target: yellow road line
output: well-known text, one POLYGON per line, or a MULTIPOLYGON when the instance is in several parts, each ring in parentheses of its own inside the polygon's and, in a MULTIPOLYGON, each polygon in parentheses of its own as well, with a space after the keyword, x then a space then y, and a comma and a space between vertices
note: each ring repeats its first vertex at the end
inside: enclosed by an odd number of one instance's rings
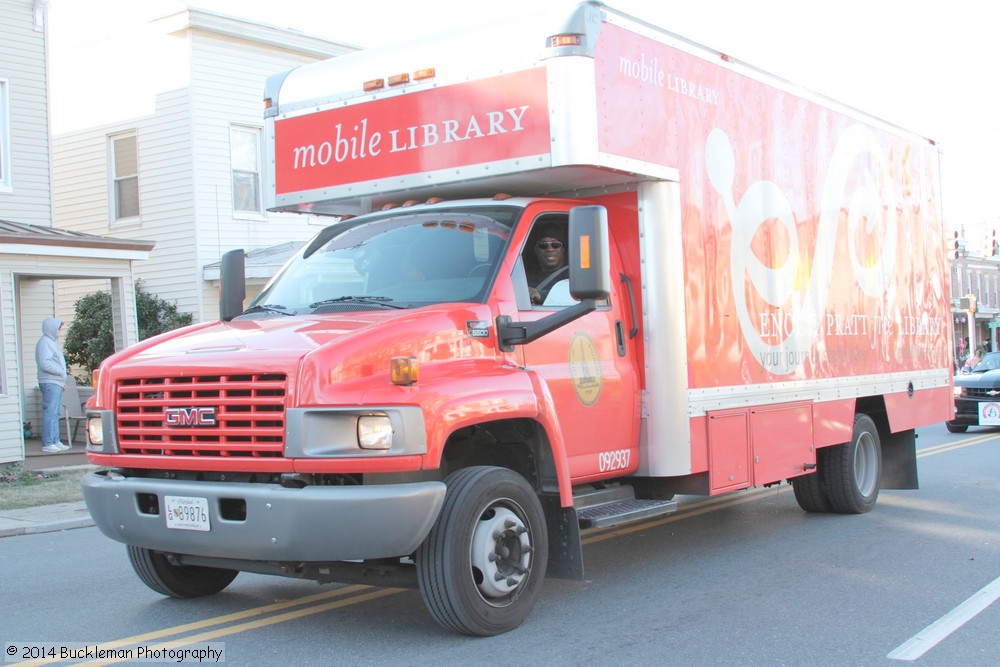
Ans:
POLYGON ((957 442, 949 442, 936 445, 922 449, 917 452, 917 458, 921 458, 981 444, 996 440, 998 434, 986 434, 978 436, 964 439, 957 442))
MULTIPOLYGON (((324 612, 400 593, 407 589, 394 588, 375 589, 367 593, 349 598, 325 603, 306 608, 198 634, 188 636, 184 638, 147 647, 151 650, 160 650, 178 648, 219 638, 324 612)), ((96 660, 78 664, 82 667, 95 667, 103 665, 116 664, 125 660, 96 660)))
MULTIPOLYGON (((255 616, 259 616, 298 606, 309 604, 333 597, 342 597, 373 588, 365 585, 352 585, 294 599, 287 600, 203 620, 163 629, 108 642, 97 644, 100 649, 110 649, 133 645, 228 623, 255 616)), ((16 663, 20 666, 30 666, 50 664, 60 660, 36 660, 16 663)))

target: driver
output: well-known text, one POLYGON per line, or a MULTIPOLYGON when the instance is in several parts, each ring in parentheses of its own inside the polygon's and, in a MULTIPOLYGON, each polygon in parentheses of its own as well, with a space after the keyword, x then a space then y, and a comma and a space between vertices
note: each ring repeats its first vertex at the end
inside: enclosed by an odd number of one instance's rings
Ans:
POLYGON ((536 261, 535 266, 527 271, 527 276, 532 304, 542 304, 553 284, 566 277, 567 264, 566 255, 566 239, 564 226, 557 223, 542 223, 536 232, 534 241, 531 247, 536 261))

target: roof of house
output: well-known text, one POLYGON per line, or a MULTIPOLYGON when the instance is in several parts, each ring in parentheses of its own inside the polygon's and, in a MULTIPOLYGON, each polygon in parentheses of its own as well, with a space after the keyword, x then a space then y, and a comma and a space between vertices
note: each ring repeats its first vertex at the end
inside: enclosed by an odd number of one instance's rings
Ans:
POLYGON ((94 235, 52 227, 20 223, 0 219, 0 244, 57 246, 78 248, 82 247, 106 250, 151 251, 155 245, 155 241, 133 240, 94 235))

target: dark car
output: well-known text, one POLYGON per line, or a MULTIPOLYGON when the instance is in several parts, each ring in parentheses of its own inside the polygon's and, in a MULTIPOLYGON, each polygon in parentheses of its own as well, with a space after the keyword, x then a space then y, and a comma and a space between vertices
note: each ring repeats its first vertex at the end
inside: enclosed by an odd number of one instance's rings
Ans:
POLYGON ((954 378, 955 406, 955 418, 945 423, 949 432, 960 433, 967 431, 969 426, 1000 426, 1000 352, 986 353, 980 362, 968 373, 962 373, 954 378))

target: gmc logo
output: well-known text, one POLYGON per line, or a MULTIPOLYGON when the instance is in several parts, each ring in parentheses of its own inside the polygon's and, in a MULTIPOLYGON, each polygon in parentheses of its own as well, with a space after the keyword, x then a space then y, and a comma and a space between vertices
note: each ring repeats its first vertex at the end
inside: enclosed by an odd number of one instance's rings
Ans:
POLYGON ((165 422, 167 426, 180 427, 213 426, 217 424, 215 407, 171 407, 164 409, 165 422))

